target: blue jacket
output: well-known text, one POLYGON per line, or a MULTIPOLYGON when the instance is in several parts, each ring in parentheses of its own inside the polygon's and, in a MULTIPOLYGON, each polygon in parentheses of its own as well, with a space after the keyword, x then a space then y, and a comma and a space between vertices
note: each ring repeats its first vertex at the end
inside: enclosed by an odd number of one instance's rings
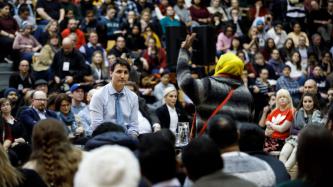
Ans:
MULTIPOLYGON (((37 112, 31 107, 29 107, 29 108, 23 111, 22 112, 20 116, 20 122, 25 129, 26 129, 28 141, 31 140, 32 131, 34 126, 37 122, 41 120, 37 112)), ((56 113, 48 110, 47 109, 45 114, 47 118, 53 118, 58 119, 56 113)))

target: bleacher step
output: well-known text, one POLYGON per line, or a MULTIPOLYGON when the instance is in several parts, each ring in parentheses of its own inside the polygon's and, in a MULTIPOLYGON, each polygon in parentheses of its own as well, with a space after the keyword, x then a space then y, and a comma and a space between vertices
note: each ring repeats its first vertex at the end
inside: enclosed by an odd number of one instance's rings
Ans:
POLYGON ((1 90, 8 87, 9 79, 9 78, 12 73, 11 68, 12 64, 4 63, 0 63, 0 90, 1 90))

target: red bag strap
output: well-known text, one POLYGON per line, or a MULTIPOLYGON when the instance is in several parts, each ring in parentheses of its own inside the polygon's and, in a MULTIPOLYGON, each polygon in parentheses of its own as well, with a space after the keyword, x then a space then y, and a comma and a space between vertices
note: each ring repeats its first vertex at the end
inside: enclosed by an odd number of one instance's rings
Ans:
POLYGON ((202 136, 204 133, 207 127, 208 123, 208 122, 212 117, 216 115, 219 110, 220 112, 220 109, 222 109, 224 105, 228 102, 232 95, 233 95, 234 89, 231 89, 227 96, 219 105, 213 112, 204 124, 204 125, 200 131, 199 136, 202 136))

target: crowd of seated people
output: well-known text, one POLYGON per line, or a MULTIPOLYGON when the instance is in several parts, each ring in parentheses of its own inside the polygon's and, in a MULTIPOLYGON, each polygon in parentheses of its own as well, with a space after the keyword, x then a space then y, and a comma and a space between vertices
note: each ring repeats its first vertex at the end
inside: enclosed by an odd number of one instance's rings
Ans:
MULTIPOLYGON (((0 173, 0 186, 89 186, 105 184, 112 186, 218 186, 223 183, 227 186, 331 186, 328 174, 332 163, 330 158, 333 148, 331 131, 333 114, 333 0, 281 0, 277 1, 249 0, 46 0, 1 0, 0 5, 0 63, 10 63, 13 71, 8 81, 8 87, 0 91, 0 164, 4 169, 0 173), (244 67, 240 81, 251 93, 253 100, 250 123, 238 124, 237 119, 222 115, 208 123, 205 137, 193 139, 187 147, 179 148, 174 144, 179 134, 179 122, 186 122, 191 130, 196 119, 196 109, 205 110, 208 105, 196 106, 186 90, 182 90, 176 79, 177 62, 169 62, 167 43, 177 37, 168 37, 169 27, 179 27, 190 33, 197 28, 212 28, 214 32, 210 36, 214 41, 216 64, 221 55, 233 53, 243 62, 244 67), (115 69, 119 61, 125 61, 128 66, 124 85, 138 102, 134 106, 137 124, 136 135, 129 134, 117 121, 106 121, 95 127, 90 107, 95 95, 101 96, 101 88, 112 83, 115 78, 115 69), (125 160, 118 168, 111 166, 121 157, 125 160), (239 168, 236 162, 244 162, 244 166, 239 168), (105 161, 96 157, 109 156, 105 161), (120 181, 117 172, 124 177, 120 181), (95 165, 92 171, 87 169, 95 165)), ((211 68, 192 63, 188 72, 194 80, 212 75, 211 68)), ((110 112, 118 118, 119 110, 110 112)), ((108 108, 103 107, 103 114, 108 112, 108 108)))

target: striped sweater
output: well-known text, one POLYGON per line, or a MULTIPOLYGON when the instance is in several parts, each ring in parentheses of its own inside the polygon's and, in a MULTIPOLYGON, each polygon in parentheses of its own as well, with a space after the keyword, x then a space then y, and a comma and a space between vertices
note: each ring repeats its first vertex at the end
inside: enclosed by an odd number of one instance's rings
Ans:
POLYGON ((249 121, 252 119, 253 105, 253 99, 251 94, 248 89, 241 80, 231 79, 233 78, 211 76, 200 79, 192 79, 190 69, 188 62, 190 58, 189 52, 183 49, 180 49, 177 65, 177 81, 179 86, 190 98, 196 106, 197 118, 197 125, 199 130, 205 121, 206 121, 215 109, 225 98, 228 94, 231 89, 234 88, 234 92, 232 96, 225 106, 217 114, 227 114, 234 118, 235 120, 240 121, 249 121))

